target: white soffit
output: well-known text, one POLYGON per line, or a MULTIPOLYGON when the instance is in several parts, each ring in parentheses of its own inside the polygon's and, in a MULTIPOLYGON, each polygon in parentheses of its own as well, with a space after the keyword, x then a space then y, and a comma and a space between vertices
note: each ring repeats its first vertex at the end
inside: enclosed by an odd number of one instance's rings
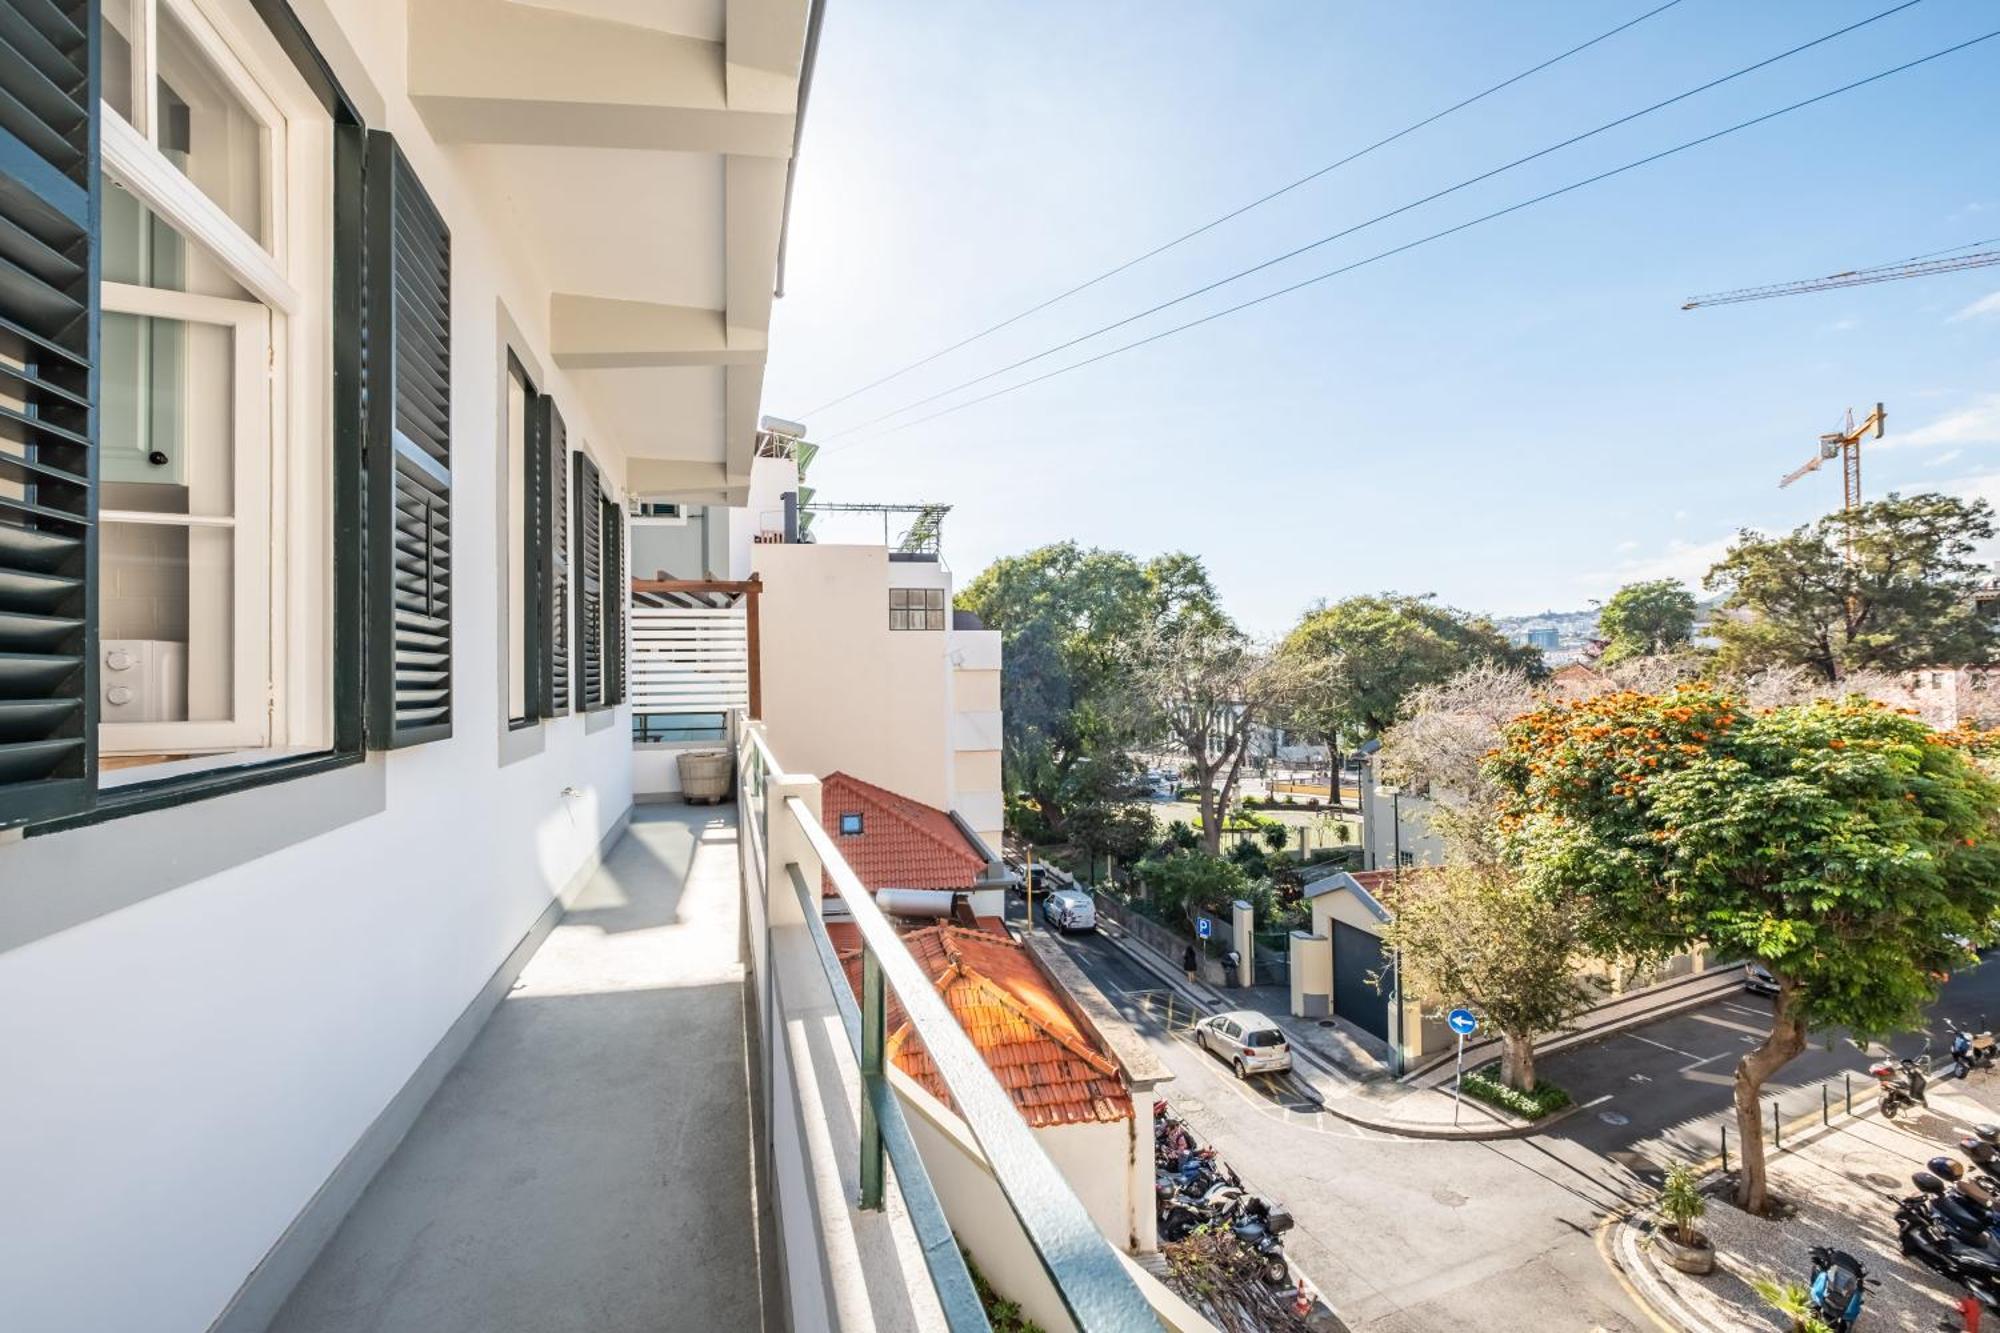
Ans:
POLYGON ((525 241, 536 250, 538 266, 555 292, 721 310, 726 298, 724 160, 719 154, 492 144, 479 150, 490 162, 488 180, 516 182, 509 194, 525 241))
POLYGON ((600 430, 613 433, 631 458, 687 459, 719 463, 724 461, 723 436, 725 419, 727 370, 716 366, 679 367, 571 371, 570 379, 587 397, 600 430))

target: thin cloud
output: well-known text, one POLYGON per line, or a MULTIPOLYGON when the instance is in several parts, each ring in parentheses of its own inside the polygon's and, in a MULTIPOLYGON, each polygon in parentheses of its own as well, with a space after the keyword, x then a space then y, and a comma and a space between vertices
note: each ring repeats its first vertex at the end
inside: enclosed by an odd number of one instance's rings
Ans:
POLYGON ((1850 331, 1860 326, 1860 322, 1857 318, 1849 317, 1843 317, 1826 326, 1828 332, 1841 332, 1850 331))
POLYGON ((1990 393, 1983 396, 1971 405, 1946 415, 1916 430, 1900 434, 1891 429, 1882 444, 1909 447, 1926 447, 1940 445, 1979 445, 2000 443, 2000 393, 1990 393))
POLYGON ((1926 466, 1936 467, 1946 465, 1955 461, 1963 455, 1964 450, 1955 448, 1926 461, 1926 466))
MULTIPOLYGON (((1673 538, 1659 554, 1622 560, 1609 569, 1591 572, 1580 577, 1578 581, 1591 588, 1606 591, 1631 583, 1665 578, 1678 580, 1697 590, 1708 570, 1723 557, 1738 539, 1738 534, 1732 533, 1712 540, 1696 543, 1673 538)), ((1625 543, 1618 548, 1622 551, 1635 544, 1625 543)))
POLYGON ((1967 305, 1949 317, 1947 321, 1955 323, 1974 319, 1993 318, 2000 318, 2000 291, 1996 291, 1967 305))

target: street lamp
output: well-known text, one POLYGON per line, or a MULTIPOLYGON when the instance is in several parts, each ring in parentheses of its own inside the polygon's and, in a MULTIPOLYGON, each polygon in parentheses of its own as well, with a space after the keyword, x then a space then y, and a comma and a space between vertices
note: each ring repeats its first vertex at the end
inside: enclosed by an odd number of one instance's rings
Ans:
MULTIPOLYGON (((1404 1071, 1403 1015, 1403 1002, 1400 990, 1400 950, 1396 950, 1391 961, 1396 983, 1391 993, 1394 1036, 1390 1043, 1392 1077, 1400 1077, 1404 1071)), ((1376 788, 1378 796, 1388 796, 1392 802, 1392 814, 1394 859, 1392 872, 1399 877, 1402 865, 1400 839, 1400 797, 1403 788, 1397 784, 1378 784, 1376 788)))
POLYGON ((1392 800, 1393 850, 1394 854, 1392 868, 1400 870, 1402 864, 1400 840, 1400 798, 1402 787, 1396 784, 1379 784, 1376 788, 1378 796, 1385 796, 1392 800))

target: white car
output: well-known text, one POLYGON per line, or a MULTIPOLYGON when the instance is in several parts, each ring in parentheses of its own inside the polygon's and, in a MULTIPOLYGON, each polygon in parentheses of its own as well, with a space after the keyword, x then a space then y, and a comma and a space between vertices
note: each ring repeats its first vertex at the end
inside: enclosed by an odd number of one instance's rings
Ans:
POLYGON ((1193 1027, 1197 1040, 1203 1047, 1227 1060, 1239 1078, 1258 1073, 1290 1071, 1292 1058, 1288 1043, 1282 1031, 1269 1016, 1253 1011, 1230 1011, 1202 1019, 1193 1027))
POLYGON ((1045 924, 1060 931, 1096 931, 1097 923, 1094 903, 1089 895, 1074 888, 1064 888, 1049 894, 1041 901, 1045 924))

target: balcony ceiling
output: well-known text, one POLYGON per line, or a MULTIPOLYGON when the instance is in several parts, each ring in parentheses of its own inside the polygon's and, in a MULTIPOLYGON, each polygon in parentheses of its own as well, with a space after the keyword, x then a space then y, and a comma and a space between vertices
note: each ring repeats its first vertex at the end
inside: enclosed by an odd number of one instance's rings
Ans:
POLYGON ((552 359, 573 376, 605 445, 627 457, 627 483, 637 490, 742 501, 750 472, 809 0, 414 0, 410 10, 409 78, 413 101, 439 141, 463 147, 546 282, 552 359))

